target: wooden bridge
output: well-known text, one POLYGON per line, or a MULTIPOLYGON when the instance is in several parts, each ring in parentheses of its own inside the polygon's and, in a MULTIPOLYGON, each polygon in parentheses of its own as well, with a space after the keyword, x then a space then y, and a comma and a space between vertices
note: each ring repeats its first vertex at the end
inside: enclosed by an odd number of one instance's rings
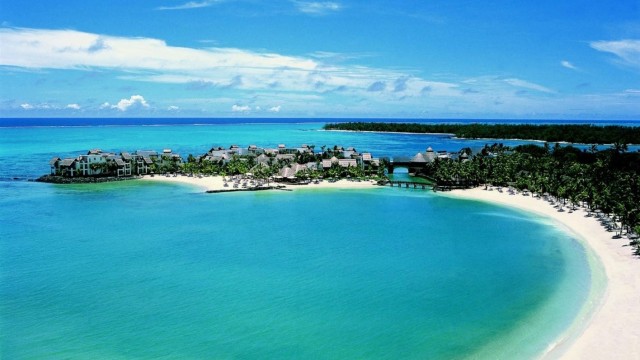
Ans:
POLYGON ((396 186, 400 188, 404 187, 405 188, 423 189, 424 190, 431 189, 432 185, 433 184, 424 183, 420 182, 402 181, 389 181, 384 185, 389 185, 390 187, 394 187, 396 186))

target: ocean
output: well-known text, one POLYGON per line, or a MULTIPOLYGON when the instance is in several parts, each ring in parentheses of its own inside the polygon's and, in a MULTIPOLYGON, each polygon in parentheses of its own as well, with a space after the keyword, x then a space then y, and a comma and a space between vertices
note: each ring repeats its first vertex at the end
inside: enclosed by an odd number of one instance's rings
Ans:
POLYGON ((49 120, 34 120, 0 127, 0 302, 0 357, 10 359, 252 359, 256 358, 383 359, 528 358, 542 352, 574 322, 591 292, 593 272, 583 245, 550 220, 493 205, 443 197, 429 191, 392 188, 206 194, 190 186, 132 181, 91 185, 55 185, 26 181, 49 172, 49 158, 73 156, 96 147, 110 152, 169 148, 183 155, 205 153, 211 146, 301 144, 353 146, 378 156, 411 156, 429 146, 436 150, 457 150, 463 147, 481 147, 487 141, 454 139, 440 135, 354 133, 321 131, 322 121, 259 122, 243 120, 173 124, 133 119, 124 124, 107 124, 98 118, 77 126, 49 120))

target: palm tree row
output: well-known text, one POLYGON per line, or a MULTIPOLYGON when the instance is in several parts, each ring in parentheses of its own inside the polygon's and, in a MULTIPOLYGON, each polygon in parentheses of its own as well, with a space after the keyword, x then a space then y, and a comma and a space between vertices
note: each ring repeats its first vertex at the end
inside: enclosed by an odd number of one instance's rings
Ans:
MULTIPOLYGON (((449 186, 455 184, 470 186, 480 184, 511 187, 532 192, 535 196, 550 196, 556 198, 560 207, 568 206, 571 211, 577 206, 583 206, 591 213, 596 211, 611 219, 611 223, 621 225, 615 228, 618 232, 616 236, 620 237, 623 232, 640 234, 640 152, 626 152, 626 146, 615 146, 607 150, 597 151, 594 147, 586 151, 569 146, 565 147, 556 146, 552 150, 548 146, 528 145, 516 147, 512 149, 494 144, 466 161, 449 159, 439 159, 425 167, 423 175, 433 179, 439 186, 449 186)), ((637 239, 632 239, 631 245, 635 247, 635 253, 640 256, 640 244, 637 239)))

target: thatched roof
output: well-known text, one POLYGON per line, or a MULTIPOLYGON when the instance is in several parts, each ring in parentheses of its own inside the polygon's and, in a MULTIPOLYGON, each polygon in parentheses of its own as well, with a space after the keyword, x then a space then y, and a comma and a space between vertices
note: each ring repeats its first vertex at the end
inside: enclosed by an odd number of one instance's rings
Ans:
POLYGON ((269 162, 269 157, 263 154, 260 154, 256 159, 257 163, 262 164, 268 164, 269 162))
POLYGON ((293 154, 278 154, 277 156, 276 154, 276 159, 290 160, 294 160, 295 159, 295 155, 293 154))
POLYGON ((422 153, 417 153, 411 160, 411 162, 418 163, 426 163, 427 161, 422 153))
POLYGON ((61 160, 60 165, 60 166, 64 166, 67 167, 72 166, 76 159, 70 158, 65 159, 61 160))
POLYGON ((357 162, 356 159, 339 159, 338 164, 343 167, 357 166, 357 162))
POLYGON ((291 178, 295 177, 295 171, 290 167, 284 167, 279 171, 278 175, 285 178, 291 178))
MULTIPOLYGON (((432 162, 435 161, 436 155, 433 150, 430 151, 428 150, 425 156, 425 160, 428 162, 432 162)), ((429 149, 431 149, 430 147, 429 149)))

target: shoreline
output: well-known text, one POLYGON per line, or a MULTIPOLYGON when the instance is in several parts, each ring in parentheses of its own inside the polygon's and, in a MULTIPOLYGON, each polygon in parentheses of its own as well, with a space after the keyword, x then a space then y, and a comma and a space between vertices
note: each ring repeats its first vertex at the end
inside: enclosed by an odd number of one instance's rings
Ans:
POLYGON ((614 233, 606 231, 594 217, 585 217, 586 211, 579 209, 570 214, 568 211, 560 212, 544 200, 519 194, 510 196, 507 192, 489 191, 480 188, 464 190, 454 190, 440 195, 464 199, 480 201, 516 208, 547 217, 562 225, 569 231, 597 258, 605 277, 602 291, 594 294, 593 283, 590 294, 578 316, 566 331, 539 356, 544 359, 640 359, 640 282, 640 260, 634 256, 626 238, 612 239, 614 233))
POLYGON ((144 175, 140 180, 145 181, 150 181, 172 183, 194 186, 199 188, 208 193, 224 193, 261 190, 268 191, 276 191, 280 190, 291 191, 306 189, 369 189, 378 187, 375 181, 371 180, 367 181, 352 181, 343 179, 333 182, 322 180, 316 184, 312 183, 300 185, 294 184, 271 182, 269 186, 257 187, 253 187, 249 183, 245 189, 240 185, 234 189, 233 185, 233 181, 228 181, 228 187, 224 186, 225 182, 222 176, 191 177, 183 175, 166 177, 167 176, 156 175, 152 177, 148 175, 144 175))

